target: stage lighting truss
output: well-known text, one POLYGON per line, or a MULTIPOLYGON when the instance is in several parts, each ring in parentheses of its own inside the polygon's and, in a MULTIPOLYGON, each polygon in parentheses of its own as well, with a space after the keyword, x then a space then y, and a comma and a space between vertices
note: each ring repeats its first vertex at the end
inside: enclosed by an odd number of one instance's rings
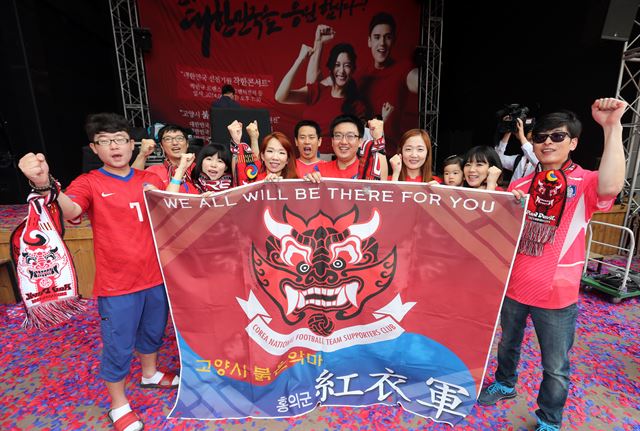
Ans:
POLYGON ((136 33, 139 29, 137 8, 135 0, 109 0, 114 38, 124 111, 125 117, 131 122, 133 127, 147 127, 151 124, 143 58, 141 47, 137 46, 136 33))
POLYGON ((433 147, 433 157, 434 169, 437 157, 438 141, 438 127, 440 94, 441 52, 443 36, 443 6, 444 0, 428 0, 422 3, 421 34, 420 58, 422 59, 419 69, 419 100, 420 126, 429 132, 433 147))

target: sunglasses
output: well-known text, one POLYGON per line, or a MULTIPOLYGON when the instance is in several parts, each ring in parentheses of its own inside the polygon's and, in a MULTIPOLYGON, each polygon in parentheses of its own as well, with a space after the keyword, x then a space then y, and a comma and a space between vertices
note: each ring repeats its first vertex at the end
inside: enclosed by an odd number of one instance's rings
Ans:
POLYGON ((541 144, 546 142, 547 138, 550 138, 552 142, 557 143, 564 141, 566 137, 572 138, 568 132, 555 132, 551 133, 545 134, 541 133, 532 135, 532 141, 537 144, 541 144))

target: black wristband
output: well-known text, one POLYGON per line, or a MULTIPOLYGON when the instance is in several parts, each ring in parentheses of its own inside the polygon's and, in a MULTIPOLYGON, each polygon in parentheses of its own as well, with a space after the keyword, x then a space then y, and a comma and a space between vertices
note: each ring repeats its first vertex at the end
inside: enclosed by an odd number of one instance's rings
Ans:
POLYGON ((50 173, 49 175, 49 182, 50 183, 45 186, 37 186, 30 180, 29 179, 29 184, 31 187, 32 192, 42 192, 49 191, 56 185, 57 181, 50 173))

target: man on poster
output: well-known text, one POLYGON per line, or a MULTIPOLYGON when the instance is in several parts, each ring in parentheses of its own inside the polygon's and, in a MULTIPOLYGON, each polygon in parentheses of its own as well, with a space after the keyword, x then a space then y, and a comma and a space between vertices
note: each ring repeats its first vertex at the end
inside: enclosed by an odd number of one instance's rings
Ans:
POLYGON ((392 58, 392 49, 396 40, 396 25, 394 17, 385 12, 380 12, 371 19, 369 26, 368 43, 373 59, 373 64, 366 69, 359 79, 359 93, 367 101, 374 115, 383 115, 389 136, 386 142, 386 153, 390 157, 396 154, 397 142, 404 130, 417 127, 417 99, 415 95, 418 93, 418 70, 409 60, 397 61, 392 58), (399 112, 403 112, 402 118, 399 112))

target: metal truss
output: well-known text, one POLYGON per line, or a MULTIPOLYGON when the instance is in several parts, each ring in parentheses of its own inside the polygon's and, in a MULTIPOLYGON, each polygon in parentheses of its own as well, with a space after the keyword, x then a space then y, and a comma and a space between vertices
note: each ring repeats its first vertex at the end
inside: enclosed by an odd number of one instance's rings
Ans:
POLYGON ((143 58, 141 50, 137 47, 134 32, 138 27, 138 16, 136 0, 109 0, 114 39, 116 51, 124 114, 134 127, 147 127, 151 124, 143 58))
POLYGON ((435 167, 437 153, 440 92, 441 60, 441 52, 443 36, 443 6, 444 0, 430 0, 423 2, 422 13, 421 38, 421 48, 425 53, 425 60, 419 69, 419 119, 421 127, 429 132, 432 142, 433 162, 435 167))

